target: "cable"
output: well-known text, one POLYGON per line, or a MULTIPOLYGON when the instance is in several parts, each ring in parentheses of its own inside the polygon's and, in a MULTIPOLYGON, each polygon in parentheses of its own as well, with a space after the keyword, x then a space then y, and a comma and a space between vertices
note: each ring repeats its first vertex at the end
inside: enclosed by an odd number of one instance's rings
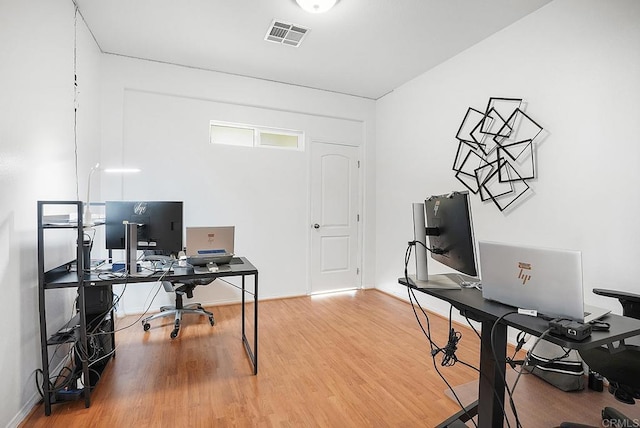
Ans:
MULTIPOLYGON (((415 317, 422 332, 429 342, 430 352, 434 368, 439 376, 451 392, 455 400, 468 418, 474 425, 477 428, 477 424, 470 415, 453 388, 446 379, 439 369, 435 358, 438 353, 444 352, 444 356, 442 362, 442 366, 450 366, 454 365, 456 361, 460 361, 455 357, 455 351, 457 348, 457 344, 461 336, 455 333, 451 327, 449 330, 449 339, 447 344, 444 349, 437 346, 431 337, 430 324, 428 315, 418 301, 414 292, 414 288, 409 285, 408 270, 408 265, 411 255, 411 250, 416 241, 410 242, 405 252, 404 267, 405 281, 406 279, 408 297, 415 317), (426 329, 425 329, 415 308, 416 304, 422 313, 426 322, 426 329)), ((461 363, 479 372, 479 370, 461 361, 461 363)), ((450 328, 451 326, 451 314, 452 306, 450 312, 450 328)))
MULTIPOLYGON (((134 321, 128 325, 120 328, 115 328, 115 319, 113 322, 114 329, 106 331, 102 330, 98 331, 102 326, 102 321, 97 323, 91 330, 87 332, 88 349, 84 349, 81 343, 77 341, 74 347, 77 355, 81 362, 86 362, 91 366, 106 358, 110 357, 115 351, 118 346, 103 355, 99 355, 96 341, 100 336, 113 334, 131 327, 138 323, 148 312, 155 299, 160 291, 162 282, 168 275, 171 267, 176 263, 174 259, 170 264, 168 270, 162 270, 162 275, 156 279, 158 286, 143 313, 134 321), (88 353, 91 349, 91 354, 88 353)), ((93 318, 102 320, 116 307, 126 290, 128 283, 128 275, 125 275, 124 287, 120 295, 113 301, 108 309, 97 315, 93 318)), ((154 267, 154 272, 157 272, 154 267)))
POLYGON ((452 311, 453 307, 451 304, 449 314, 449 332, 448 339, 447 343, 444 348, 437 349, 434 355, 440 352, 444 353, 441 366, 453 366, 459 360, 455 354, 457 347, 458 343, 462 337, 462 333, 455 331, 452 327, 452 311))
POLYGON ((428 248, 426 244, 418 240, 408 241, 409 246, 416 246, 414 245, 419 244, 422 246, 428 251, 434 254, 436 254, 441 255, 446 253, 446 251, 442 249, 438 248, 428 248))
POLYGON ((38 380, 38 373, 43 377, 42 382, 44 382, 44 374, 43 370, 39 368, 35 370, 35 379, 37 392, 38 392, 41 398, 44 398, 44 391, 38 380))
POLYGON ((478 338, 479 339, 481 340, 481 335, 473 325, 467 315, 464 316, 468 324, 474 332, 478 338))
POLYGON ((151 300, 147 306, 142 314, 140 314, 138 318, 130 324, 121 328, 115 329, 114 333, 115 332, 121 331, 131 327, 141 321, 143 317, 147 314, 150 309, 150 308, 158 294, 161 288, 161 282, 158 282, 159 285, 156 290, 151 300))
MULTIPOLYGON (((429 320, 428 316, 417 300, 414 293, 414 287, 412 287, 408 277, 408 265, 411 253, 412 243, 410 241, 405 254, 405 261, 404 272, 409 298, 414 314, 423 333, 428 340, 430 345, 435 370, 451 391, 456 401, 472 423, 477 427, 477 425, 462 403, 450 384, 447 381, 439 370, 435 362, 435 355, 433 355, 435 348, 441 349, 431 340, 429 320), (422 312, 427 322, 427 327, 426 332, 419 318, 414 306, 414 300, 422 312)), ((455 346, 459 340, 456 334, 452 335, 451 321, 451 317, 453 306, 450 307, 449 325, 450 339, 455 338, 455 346)), ((481 377, 487 375, 483 373, 479 369, 460 360, 455 360, 462 364, 477 371, 481 377)), ((493 393, 495 397, 499 402, 504 414, 504 402, 494 388, 493 393)), ((481 335, 471 323, 467 316, 465 318, 479 339, 482 340, 481 335)), ((511 427, 509 420, 505 416, 505 420, 509 428, 511 427)), ((493 338, 492 340, 492 348, 495 359, 495 351, 493 348, 493 338)), ((449 344, 447 346, 452 347, 449 344)))
MULTIPOLYGON (((530 357, 533 353, 534 350, 540 341, 553 329, 549 328, 543 332, 539 337, 537 337, 531 349, 527 353, 523 362, 523 369, 518 371, 518 374, 514 383, 512 387, 512 392, 514 392, 520 378, 524 370, 524 368, 528 363, 530 357)), ((562 358, 569 355, 565 351, 565 356, 560 357, 562 358)), ((533 367, 530 373, 532 373, 536 366, 533 367)))
MULTIPOLYGON (((57 375, 49 377, 49 379, 45 379, 43 375, 42 385, 38 382, 37 373, 44 375, 43 371, 41 369, 37 369, 36 374, 36 385, 39 393, 44 397, 44 391, 53 392, 64 390, 70 385, 73 380, 73 371, 67 366, 63 366, 60 370, 57 375), (69 375, 62 375, 63 371, 69 371, 69 375), (64 380, 60 383, 60 379, 64 380), (45 381, 47 382, 45 387, 45 381)), ((67 354, 67 359, 72 362, 71 355, 73 347, 70 347, 69 351, 67 354)), ((62 344, 60 344, 53 353, 55 354, 62 344)), ((49 361, 51 362, 53 358, 49 361)))
MULTIPOLYGON (((442 366, 453 366, 458 360, 455 354, 457 349, 457 345, 462 336, 460 332, 456 332, 452 326, 452 314, 453 306, 450 306, 449 317, 449 332, 447 344, 442 348, 437 345, 431 338, 429 319, 427 314, 418 301, 414 293, 413 288, 408 286, 407 288, 409 296, 409 300, 412 305, 412 308, 417 321, 425 336, 429 340, 431 354, 434 358, 439 353, 443 353, 442 366), (419 307, 427 323, 427 330, 425 330, 415 309, 415 304, 419 307)), ((405 277, 409 285, 408 276, 408 265, 410 258, 412 246, 410 242, 405 253, 404 269, 405 277)))
MULTIPOLYGON (((126 280, 129 276, 125 276, 125 281, 123 284, 123 289, 121 293, 112 303, 109 308, 94 318, 103 318, 109 314, 112 310, 116 308, 122 297, 126 291, 128 283, 126 280)), ((118 329, 116 329, 112 332, 110 331, 105 333, 113 333, 123 330, 132 326, 139 321, 146 315, 159 292, 160 288, 158 287, 155 292, 152 299, 147 307, 144 312, 140 315, 138 319, 131 324, 125 327, 118 329)), ((162 274, 154 281, 161 285, 170 272, 171 267, 177 262, 173 259, 169 265, 169 268, 166 270, 161 270, 162 274)), ((154 266, 154 270, 149 276, 153 275, 153 274, 161 271, 154 266)), ((98 324, 91 332, 89 335, 93 334, 97 328, 101 324, 98 324)))
POLYGON ((74 113, 73 111, 74 119, 73 127, 74 139, 74 156, 75 164, 76 186, 76 199, 80 201, 79 190, 79 173, 78 169, 79 167, 78 162, 79 158, 78 153, 77 113, 78 105, 78 95, 77 72, 77 26, 78 6, 74 1, 74 35, 73 58, 74 84, 74 113))
POLYGON ((430 325, 429 318, 425 311, 418 302, 412 287, 407 287, 408 294, 412 309, 419 326, 430 345, 430 354, 432 358, 434 368, 439 376, 443 381, 451 392, 454 398, 469 419, 474 425, 477 428, 477 425, 463 404, 453 388, 446 379, 439 369, 435 357, 442 349, 436 345, 431 338, 430 325), (415 308, 416 304, 423 314, 427 325, 426 330, 421 321, 415 308))

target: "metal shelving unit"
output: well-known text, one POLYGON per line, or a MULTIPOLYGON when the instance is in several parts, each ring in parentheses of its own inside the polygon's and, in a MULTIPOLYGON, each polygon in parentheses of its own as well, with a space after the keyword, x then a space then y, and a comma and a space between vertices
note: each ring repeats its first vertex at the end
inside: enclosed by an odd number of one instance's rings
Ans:
MULTIPOLYGON (((45 414, 50 416, 52 404, 79 398, 83 396, 86 408, 90 406, 91 394, 91 386, 89 362, 86 358, 76 358, 71 364, 81 361, 81 375, 83 379, 83 387, 62 395, 54 385, 50 385, 51 370, 49 366, 50 348, 56 346, 67 343, 71 344, 83 350, 88 350, 87 320, 85 290, 89 279, 85 272, 85 267, 91 263, 86 259, 83 249, 85 227, 82 222, 83 201, 38 201, 37 207, 38 225, 37 229, 38 237, 38 281, 40 328, 43 380, 42 390, 44 402, 45 414), (65 325, 52 335, 48 335, 47 322, 47 291, 63 288, 76 288, 78 293, 77 312, 65 325), (45 247, 46 231, 52 229, 67 229, 75 231, 76 245, 75 259, 67 261, 52 269, 45 270, 45 247), (58 215, 52 216, 45 215, 46 208, 54 206, 67 207, 70 214, 68 217, 58 215)), ((112 327, 114 327, 114 314, 112 309, 103 319, 110 317, 112 327)))

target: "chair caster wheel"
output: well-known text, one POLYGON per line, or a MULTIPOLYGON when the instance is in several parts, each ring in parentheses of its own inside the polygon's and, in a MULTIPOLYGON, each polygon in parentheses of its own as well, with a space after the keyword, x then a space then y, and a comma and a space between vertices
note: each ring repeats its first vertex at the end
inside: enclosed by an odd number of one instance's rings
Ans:
POLYGON ((143 325, 143 329, 144 331, 148 331, 150 328, 151 327, 149 323, 144 323, 143 325))
POLYGON ((171 339, 175 339, 178 335, 179 331, 178 329, 174 329, 171 333, 170 335, 171 339))

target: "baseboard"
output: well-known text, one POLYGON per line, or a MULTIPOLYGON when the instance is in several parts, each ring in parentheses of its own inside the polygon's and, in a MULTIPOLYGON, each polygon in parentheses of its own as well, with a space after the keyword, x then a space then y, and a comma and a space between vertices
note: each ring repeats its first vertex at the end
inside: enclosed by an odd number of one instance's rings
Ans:
MULTIPOLYGON (((240 297, 232 299, 226 299, 211 301, 203 301, 202 299, 198 299, 202 306, 206 308, 213 308, 220 306, 238 305, 242 303, 242 301, 240 297)), ((151 314, 159 312, 159 308, 152 309, 145 312, 143 308, 136 308, 129 311, 118 311, 116 314, 117 318, 147 314, 151 314)), ((280 300, 304 297, 308 297, 307 293, 299 295, 294 295, 281 296, 269 297, 259 297, 259 302, 274 300, 280 300)), ((244 300, 246 304, 253 303, 253 298, 244 300)), ((186 299, 184 303, 190 303, 186 299)))
POLYGON ((41 398, 37 392, 34 392, 30 398, 23 406, 17 414, 9 422, 6 427, 9 428, 17 428, 32 412, 36 410, 36 407, 40 405, 41 398))
MULTIPOLYGON (((27 419, 30 414, 35 411, 37 407, 39 407, 43 399, 36 390, 19 411, 9 422, 6 426, 6 428, 15 428, 19 427, 22 422, 27 419)), ((69 362, 69 358, 65 358, 59 363, 57 367, 50 369, 50 373, 59 373, 62 368, 66 366, 69 362)), ((44 408, 41 410, 44 411, 44 408)))

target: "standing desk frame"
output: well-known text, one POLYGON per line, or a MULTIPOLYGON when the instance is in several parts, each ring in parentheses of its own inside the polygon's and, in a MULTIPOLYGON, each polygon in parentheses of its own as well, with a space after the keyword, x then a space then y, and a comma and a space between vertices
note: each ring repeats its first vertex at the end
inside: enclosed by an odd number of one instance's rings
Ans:
MULTIPOLYGON (((465 422, 477 415, 479 428, 494 428, 503 427, 504 411, 505 380, 503 375, 506 369, 507 326, 510 326, 529 334, 539 337, 548 329, 548 321, 540 318, 517 314, 508 314, 518 309, 500 303, 484 299, 480 291, 474 288, 450 289, 439 289, 417 288, 411 279, 402 277, 397 280, 400 284, 445 301, 460 311, 461 315, 481 323, 480 376, 479 381, 478 400, 437 426, 443 428, 451 426, 457 421, 465 422), (493 345, 491 334, 492 328, 494 332, 493 345), (498 361, 505 361, 500 368, 498 361), (499 318, 499 323, 494 325, 499 318)), ((602 319, 611 325, 609 331, 593 331, 590 337, 578 342, 566 338, 549 335, 545 335, 545 340, 567 348, 579 351, 605 345, 612 346, 623 339, 640 334, 640 320, 616 315, 610 314, 602 319)))

